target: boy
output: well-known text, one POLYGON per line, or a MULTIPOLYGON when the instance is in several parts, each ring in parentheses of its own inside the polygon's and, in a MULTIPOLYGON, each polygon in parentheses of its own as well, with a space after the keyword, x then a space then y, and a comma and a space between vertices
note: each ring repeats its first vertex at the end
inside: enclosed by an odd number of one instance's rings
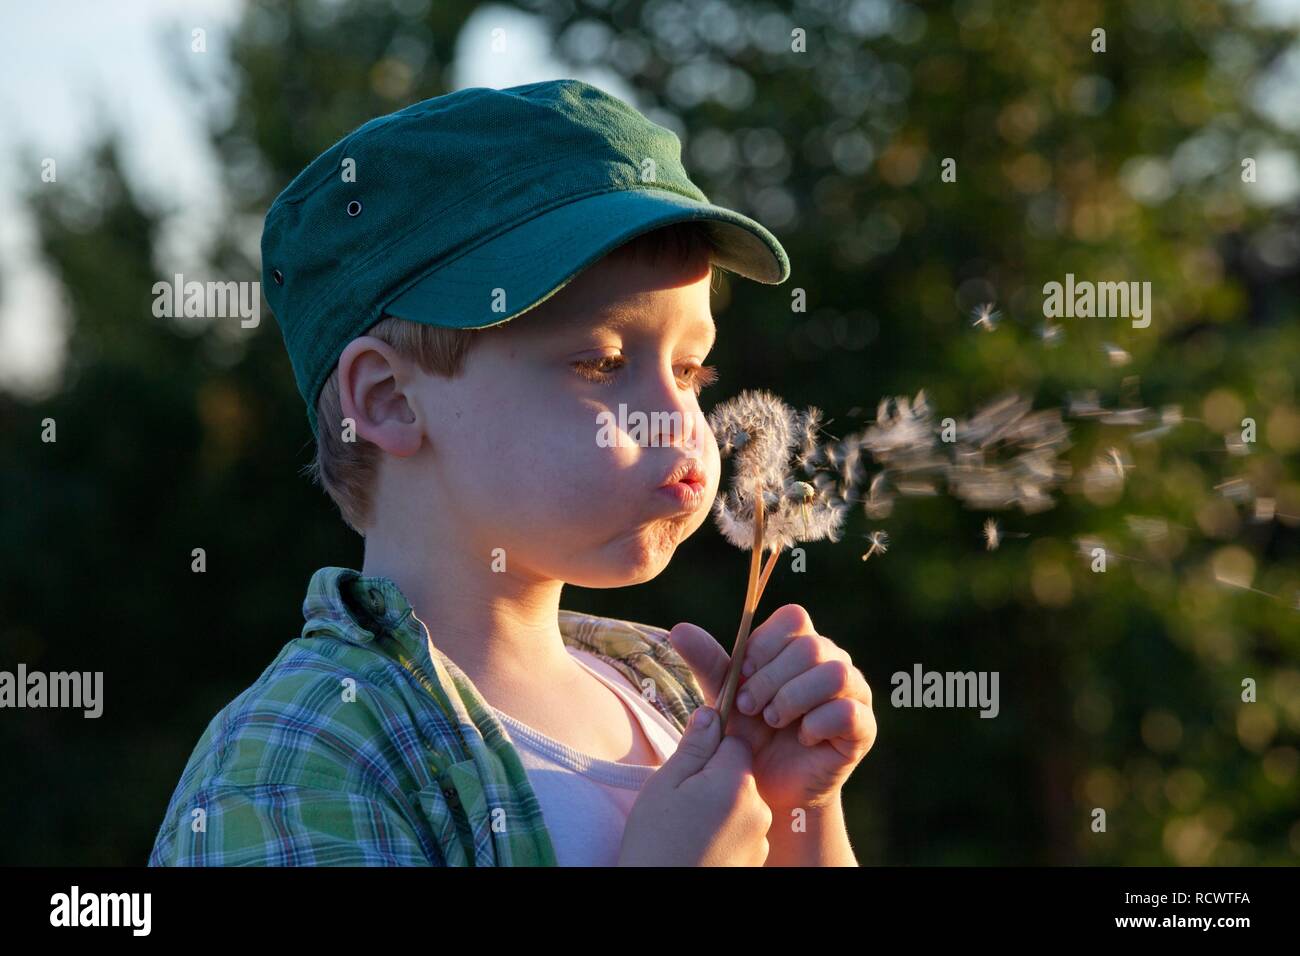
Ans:
POLYGON ((278 320, 318 445, 316 473, 348 523, 366 539, 362 571, 326 566, 312 576, 304 606, 305 626, 255 682, 211 720, 170 801, 149 862, 154 865, 749 865, 856 864, 844 829, 839 788, 875 738, 869 688, 843 651, 815 632, 803 608, 787 604, 751 633, 744 686, 724 736, 713 707, 729 662, 725 650, 703 629, 683 623, 671 630, 560 609, 562 586, 619 587, 655 578, 679 544, 705 522, 721 476, 718 449, 697 400, 713 371, 702 364, 717 334, 708 306, 714 265, 765 283, 784 282, 789 266, 780 244, 757 222, 709 203, 682 170, 677 137, 591 85, 565 79, 500 90, 468 88, 365 123, 311 163, 271 205, 263 237, 264 289, 278 320), (639 443, 599 441, 602 420, 619 420, 619 410, 675 423, 639 443))

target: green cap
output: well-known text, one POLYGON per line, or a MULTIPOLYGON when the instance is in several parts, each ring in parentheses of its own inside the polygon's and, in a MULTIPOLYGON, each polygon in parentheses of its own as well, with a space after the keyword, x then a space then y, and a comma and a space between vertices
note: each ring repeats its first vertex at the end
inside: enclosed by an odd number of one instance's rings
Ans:
POLYGON ((632 237, 661 226, 689 220, 704 221, 716 247, 716 266, 763 283, 782 283, 789 275, 789 260, 777 239, 753 219, 711 203, 683 170, 679 138, 622 101, 587 83, 566 78, 503 89, 471 88, 428 99, 361 125, 320 155, 277 196, 267 213, 261 244, 264 291, 282 333, 313 432, 317 437, 316 400, 345 346, 386 315, 444 327, 481 328, 512 320, 553 295, 580 271, 632 237))

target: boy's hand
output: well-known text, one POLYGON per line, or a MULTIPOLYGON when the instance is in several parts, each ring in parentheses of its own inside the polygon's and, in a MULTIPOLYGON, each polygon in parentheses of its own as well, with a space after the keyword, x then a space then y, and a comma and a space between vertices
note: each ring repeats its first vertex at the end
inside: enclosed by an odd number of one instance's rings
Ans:
POLYGON ((752 771, 752 755, 747 744, 735 736, 723 736, 718 713, 708 707, 696 708, 676 751, 647 779, 628 815, 617 864, 624 866, 763 866, 770 850, 767 836, 773 821, 772 813, 759 795, 752 771))
MULTIPOLYGON (((844 782, 873 744, 877 733, 870 687, 847 653, 828 638, 817 634, 804 607, 787 603, 749 634, 742 675, 727 731, 749 743, 753 753, 753 771, 761 797, 775 812, 793 808, 820 809, 835 801, 844 782)), ((716 706, 730 661, 728 653, 707 631, 686 622, 673 627, 668 639, 696 675, 710 706, 716 706)))

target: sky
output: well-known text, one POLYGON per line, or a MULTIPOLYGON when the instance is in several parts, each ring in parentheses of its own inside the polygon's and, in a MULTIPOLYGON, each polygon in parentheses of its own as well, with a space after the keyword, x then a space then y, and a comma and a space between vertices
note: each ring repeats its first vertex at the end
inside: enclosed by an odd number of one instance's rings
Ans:
MULTIPOLYGON (((0 163, 15 174, 0 177, 0 387, 38 399, 56 389, 66 325, 58 287, 36 253, 34 227, 18 196, 17 184, 41 187, 40 162, 53 158, 60 183, 76 189, 96 132, 115 126, 124 132, 126 173, 143 199, 170 211, 161 240, 168 262, 201 261, 204 240, 221 208, 218 173, 203 133, 205 116, 231 107, 230 78, 223 51, 223 40, 242 12, 244 0, 45 0, 33 4, 8 0, 0 14, 0 163), (172 59, 189 55, 203 84, 196 98, 176 79, 172 59), (192 30, 204 29, 207 53, 191 53, 192 30)), ((486 4, 474 13, 458 39, 453 86, 508 86, 561 76, 583 78, 644 107, 621 79, 607 70, 564 67, 552 52, 552 39, 531 15, 504 5, 486 4), (492 30, 501 28, 509 38, 509 57, 491 54, 492 30)), ((1268 91, 1269 110, 1288 125, 1300 124, 1300 45, 1295 46, 1268 91)), ((1300 0, 1260 0, 1261 20, 1300 25, 1300 0)), ((1291 184, 1281 198, 1300 190, 1300 178, 1294 156, 1271 157, 1284 166, 1271 181, 1291 184)), ((416 5, 430 0, 401 0, 416 5)))
MULTIPOLYGON (((67 322, 57 284, 37 255, 35 229, 14 185, 41 186, 41 161, 54 159, 58 183, 76 189, 96 132, 115 126, 123 131, 125 172, 144 200, 171 211, 160 241, 168 261, 201 261, 204 239, 221 209, 218 170, 208 149, 203 125, 209 112, 231 108, 232 98, 223 42, 243 11, 243 0, 52 0, 32 4, 9 1, 0 14, 0 163, 18 174, 0 177, 0 387, 38 399, 56 389, 67 322), (172 56, 195 58, 204 85, 197 100, 175 77, 172 56), (192 53, 192 30, 204 29, 207 54, 192 53)), ((454 85, 506 87, 565 75, 585 79, 635 102, 635 94, 617 75, 600 69, 568 69, 551 55, 551 40, 532 15, 504 5, 486 4, 472 16, 457 41, 454 85), (501 28, 509 39, 509 57, 491 54, 492 30, 501 28)))

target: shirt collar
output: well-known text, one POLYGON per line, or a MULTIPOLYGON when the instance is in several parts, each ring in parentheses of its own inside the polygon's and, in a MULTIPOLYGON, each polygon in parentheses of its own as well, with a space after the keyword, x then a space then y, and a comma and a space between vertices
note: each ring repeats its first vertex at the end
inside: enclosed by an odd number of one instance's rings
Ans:
MULTIPOLYGON (((346 567, 323 567, 313 574, 303 606, 305 622, 302 637, 329 636, 358 645, 378 644, 382 653, 395 656, 379 637, 385 634, 397 642, 404 656, 417 663, 421 671, 435 678, 441 671, 459 674, 454 664, 439 651, 439 661, 433 661, 429 634, 396 582, 384 576, 368 576, 346 567)), ((635 682, 649 676, 667 699, 666 705, 679 725, 683 725, 691 710, 705 700, 691 669, 666 642, 666 631, 651 626, 561 608, 557 616, 562 638, 567 646, 594 652, 617 664, 635 682)))
MULTIPOLYGON (((319 636, 323 633, 359 645, 373 644, 382 633, 396 639, 404 650, 432 673, 428 633, 399 586, 389 577, 363 575, 355 570, 343 567, 324 567, 313 573, 303 605, 305 622, 302 637, 319 636)), ((562 639, 570 646, 587 646, 591 622, 602 619, 580 612, 560 609, 558 617, 562 639)))
POLYGON ((396 583, 385 576, 368 576, 346 567, 323 567, 312 575, 303 606, 305 623, 302 636, 318 636, 322 633, 359 645, 371 644, 382 634, 390 635, 399 641, 407 652, 422 662, 427 662, 429 657, 425 636, 412 607, 396 583))

